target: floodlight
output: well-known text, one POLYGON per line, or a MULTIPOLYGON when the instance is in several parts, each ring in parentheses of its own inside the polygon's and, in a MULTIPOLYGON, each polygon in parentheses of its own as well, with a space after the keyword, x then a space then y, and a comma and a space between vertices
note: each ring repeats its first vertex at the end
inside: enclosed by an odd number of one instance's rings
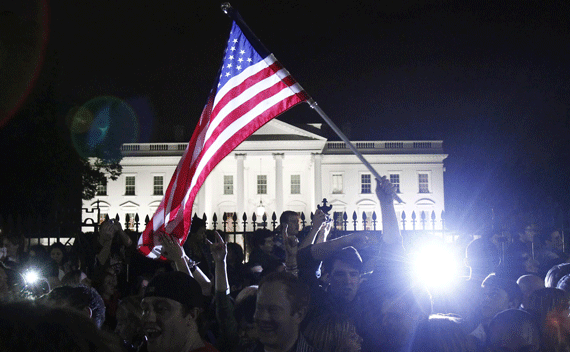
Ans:
POLYGON ((417 280, 423 283, 428 287, 434 289, 446 289, 458 278, 459 272, 459 262, 452 252, 444 246, 431 244, 417 251, 413 256, 413 265, 414 275, 417 280))

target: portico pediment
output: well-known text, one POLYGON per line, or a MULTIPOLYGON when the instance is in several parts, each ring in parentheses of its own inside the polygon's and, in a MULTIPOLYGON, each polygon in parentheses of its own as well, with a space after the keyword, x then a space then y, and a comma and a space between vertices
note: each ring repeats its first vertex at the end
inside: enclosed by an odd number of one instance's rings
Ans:
POLYGON ((326 141, 326 138, 281 121, 277 119, 273 119, 259 129, 246 140, 248 141, 271 140, 319 140, 326 141))
POLYGON ((139 206, 140 205, 136 203, 131 201, 128 201, 121 204, 120 205, 121 208, 123 209, 127 209, 138 208, 139 206))
POLYGON ((376 205, 376 201, 372 199, 362 199, 356 202, 357 207, 358 206, 372 206, 376 205))
POLYGON ((98 204, 100 208, 106 208, 110 207, 110 204, 108 202, 104 201, 96 201, 92 203, 91 202, 91 207, 97 207, 97 203, 98 204))
POLYGON ((418 200, 413 204, 420 206, 432 206, 436 204, 432 199, 426 198, 422 198, 418 200))

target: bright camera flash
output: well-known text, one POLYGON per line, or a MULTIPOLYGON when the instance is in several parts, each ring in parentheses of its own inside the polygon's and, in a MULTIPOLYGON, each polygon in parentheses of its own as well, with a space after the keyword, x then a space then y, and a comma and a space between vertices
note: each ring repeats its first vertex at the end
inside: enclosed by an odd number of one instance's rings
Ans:
POLYGON ((38 272, 34 270, 30 270, 26 272, 24 276, 25 282, 28 284, 35 284, 40 278, 38 272))

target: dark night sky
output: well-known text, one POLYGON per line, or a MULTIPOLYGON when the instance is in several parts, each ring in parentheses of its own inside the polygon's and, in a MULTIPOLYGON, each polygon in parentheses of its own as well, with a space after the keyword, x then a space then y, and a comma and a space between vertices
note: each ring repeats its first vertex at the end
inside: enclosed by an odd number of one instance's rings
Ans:
MULTIPOLYGON (((449 157, 446 162, 446 206, 457 222, 466 221, 474 229, 491 207, 502 208, 505 214, 525 202, 531 204, 569 203, 570 136, 570 5, 565 1, 502 2, 498 1, 369 1, 339 3, 319 1, 266 1, 250 0, 232 2, 257 35, 338 125, 350 120, 353 140, 442 139, 449 157)), ((138 114, 141 128, 139 142, 172 140, 174 125, 184 125, 189 138, 217 73, 230 24, 215 1, 103 1, 87 4, 54 1, 46 2, 50 14, 45 59, 39 77, 19 113, 3 127, 2 136, 13 142, 18 119, 31 118, 23 112, 30 106, 41 106, 46 101, 55 102, 57 113, 63 116, 70 109, 98 96, 111 95, 128 101, 138 114)), ((305 104, 282 115, 284 122, 317 122, 320 118, 305 104)), ((26 0, 20 5, 5 8, 27 19, 34 18, 36 0, 26 0)))

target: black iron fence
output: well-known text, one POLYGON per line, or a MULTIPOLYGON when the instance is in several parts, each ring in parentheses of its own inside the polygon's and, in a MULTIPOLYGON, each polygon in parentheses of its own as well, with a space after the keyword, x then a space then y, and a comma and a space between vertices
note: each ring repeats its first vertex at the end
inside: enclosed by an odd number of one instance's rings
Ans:
MULTIPOLYGON (((98 201, 93 208, 60 209, 45 216, 39 215, 16 215, 0 216, 0 233, 16 233, 23 234, 28 240, 28 244, 35 240, 37 244, 41 240, 49 245, 51 241, 60 241, 69 242, 80 233, 98 233, 102 213, 98 201), (83 212, 83 221, 80 213, 83 212)), ((205 213, 201 217, 206 223, 206 228, 225 232, 228 236, 228 240, 236 241, 239 235, 244 237, 258 229, 267 229, 275 231, 279 225, 278 216, 274 211, 269 217, 266 213, 260 217, 254 213, 250 215, 243 213, 240 217, 235 213, 214 213, 209 216, 205 213)), ((414 236, 436 235, 451 242, 455 241, 457 233, 447 227, 446 220, 446 212, 441 212, 418 210, 408 214, 404 211, 399 214, 399 224, 404 233, 414 236)), ((365 231, 378 231, 381 227, 381 221, 375 212, 370 213, 364 212, 359 214, 355 211, 351 213, 343 212, 334 212, 332 218, 334 228, 338 233, 365 231)), ((141 232, 149 221, 152 214, 144 216, 144 221, 139 214, 135 212, 134 216, 127 214, 122 220, 118 213, 114 218, 122 223, 124 228, 136 232, 141 232)), ((300 224, 302 229, 312 225, 313 214, 300 213, 300 224)), ((568 233, 568 221, 563 221, 561 228, 563 232, 568 233)), ((323 207, 330 209, 324 202, 323 207)))

